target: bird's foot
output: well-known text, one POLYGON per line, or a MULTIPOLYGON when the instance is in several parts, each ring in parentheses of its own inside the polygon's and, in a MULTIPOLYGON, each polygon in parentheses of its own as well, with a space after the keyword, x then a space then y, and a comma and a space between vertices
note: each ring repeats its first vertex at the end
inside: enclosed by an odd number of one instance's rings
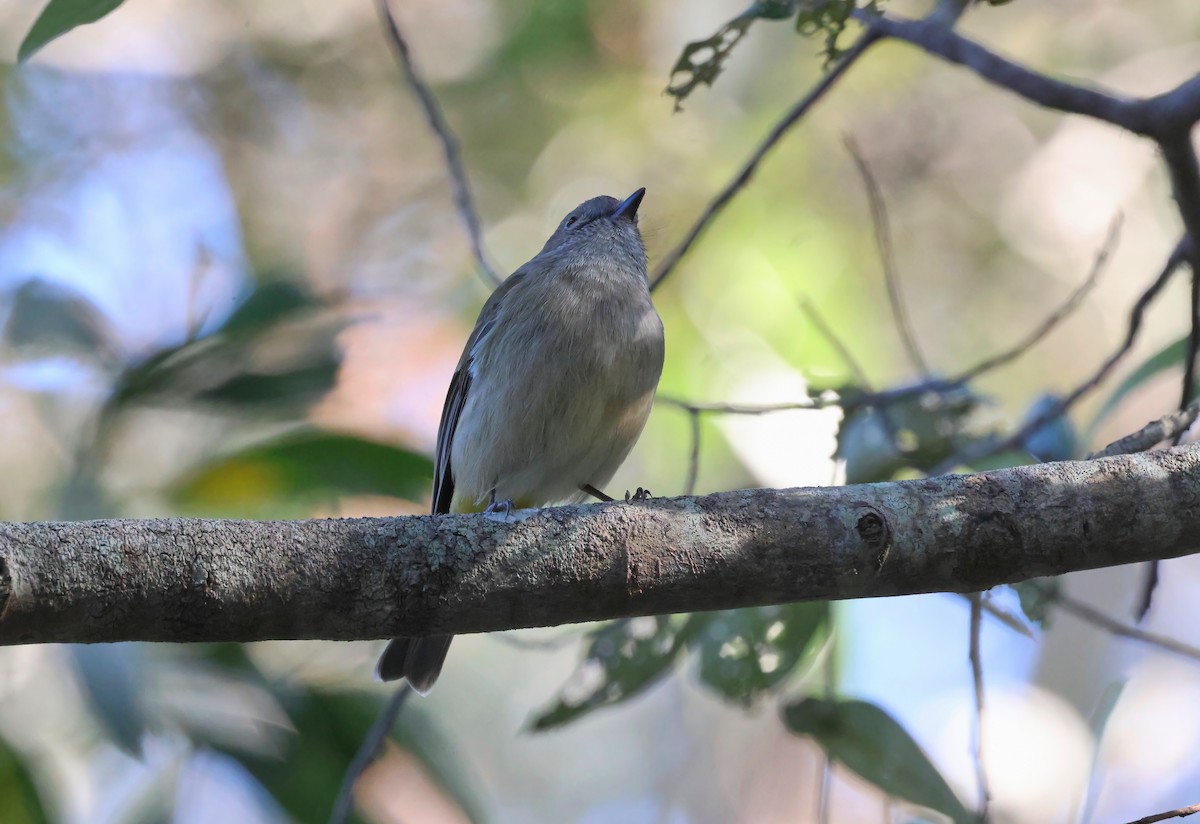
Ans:
POLYGON ((502 512, 505 520, 510 518, 513 507, 513 503, 511 499, 505 499, 501 501, 497 501, 493 498, 488 504, 483 513, 485 515, 494 515, 502 512))
POLYGON ((626 491, 625 496, 625 502, 632 502, 649 500, 653 497, 651 491, 642 487, 638 487, 633 493, 626 491))

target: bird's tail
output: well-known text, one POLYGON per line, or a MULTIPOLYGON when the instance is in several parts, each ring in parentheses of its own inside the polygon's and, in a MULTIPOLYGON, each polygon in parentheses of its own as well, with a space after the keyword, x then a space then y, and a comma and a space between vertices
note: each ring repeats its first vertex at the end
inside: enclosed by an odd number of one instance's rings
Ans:
POLYGON ((376 671, 379 678, 384 681, 389 681, 406 678, 414 690, 423 695, 427 694, 437 680, 447 655, 452 635, 421 638, 398 638, 391 641, 379 659, 376 671))

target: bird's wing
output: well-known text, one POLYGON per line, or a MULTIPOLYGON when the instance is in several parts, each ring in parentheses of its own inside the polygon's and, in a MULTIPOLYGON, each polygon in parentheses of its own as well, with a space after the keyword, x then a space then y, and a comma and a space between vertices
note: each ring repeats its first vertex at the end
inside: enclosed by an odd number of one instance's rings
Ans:
POLYGON ((451 457, 454 435, 473 380, 472 371, 473 361, 478 347, 495 326, 504 296, 526 279, 527 274, 523 267, 508 278, 494 291, 485 304, 464 349, 450 383, 439 426, 436 448, 432 505, 433 514, 449 513, 454 493, 454 482, 451 457))

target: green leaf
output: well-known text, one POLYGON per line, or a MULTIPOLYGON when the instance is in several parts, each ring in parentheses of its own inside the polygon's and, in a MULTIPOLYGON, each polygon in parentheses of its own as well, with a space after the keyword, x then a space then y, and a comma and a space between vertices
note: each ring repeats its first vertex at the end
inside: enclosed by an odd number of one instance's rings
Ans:
POLYGON ((93 355, 107 350, 108 324, 101 312, 87 299, 76 290, 39 279, 27 280, 14 294, 8 319, 4 331, 4 339, 13 347, 33 347, 58 351, 65 350, 76 354, 93 355))
POLYGON ((591 642, 574 679, 582 688, 569 684, 554 704, 532 719, 532 729, 543 730, 560 726, 596 709, 620 703, 641 693, 670 673, 674 663, 688 641, 701 632, 711 619, 711 614, 647 617, 616 620, 591 633, 591 642))
POLYGON ((305 431, 219 458, 195 470, 175 487, 172 498, 182 507, 240 514, 255 514, 285 505, 304 507, 350 495, 380 495, 418 500, 427 492, 433 470, 431 461, 426 457, 401 448, 349 435, 317 431, 305 431))
POLYGON ((1056 602, 1060 588, 1059 578, 1039 578, 1016 583, 1011 586, 1018 595, 1022 611, 1028 620, 1044 630, 1049 626, 1049 608, 1056 602))
POLYGON ((50 0, 41 13, 20 45, 18 52, 18 62, 23 63, 44 46, 53 40, 78 26, 96 22, 120 6, 123 0, 50 0))
POLYGON ((782 682, 793 672, 829 619, 829 606, 826 601, 725 611, 711 615, 705 629, 698 637, 700 648, 700 682, 731 700, 747 705, 782 682))
POLYGON ((320 309, 321 303, 312 293, 286 280, 274 280, 262 284, 255 288, 222 325, 219 331, 224 334, 235 335, 253 334, 309 310, 320 309))
MULTIPOLYGON (((991 402, 968 386, 942 386, 904 396, 880 407, 859 407, 849 414, 839 433, 837 455, 846 462, 847 483, 852 484, 889 480, 901 469, 929 470, 976 440, 988 437, 988 432, 976 432, 976 414, 991 402)), ((847 403, 854 404, 854 395, 848 394, 847 403)))
POLYGON ((30 770, 15 751, 8 747, 4 741, 0 738, 0 820, 8 824, 43 824, 49 820, 30 770))
POLYGON ((1167 370, 1182 367, 1186 356, 1189 337, 1185 336, 1169 344, 1146 360, 1120 383, 1096 414, 1091 425, 1092 430, 1117 407, 1128 394, 1152 378, 1167 370))
POLYGON ((919 746, 896 720, 876 705, 858 700, 807 698, 784 709, 784 720, 789 729, 796 734, 810 736, 820 745, 830 759, 841 763, 890 795, 947 815, 957 824, 967 824, 977 819, 965 807, 919 746))

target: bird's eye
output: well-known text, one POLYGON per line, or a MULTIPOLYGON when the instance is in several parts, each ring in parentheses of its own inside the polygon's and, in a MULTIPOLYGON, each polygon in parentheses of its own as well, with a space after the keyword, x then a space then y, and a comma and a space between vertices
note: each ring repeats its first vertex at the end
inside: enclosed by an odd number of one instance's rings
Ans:
POLYGON ((568 228, 572 227, 578 220, 577 216, 573 215, 567 218, 565 225, 568 228))

